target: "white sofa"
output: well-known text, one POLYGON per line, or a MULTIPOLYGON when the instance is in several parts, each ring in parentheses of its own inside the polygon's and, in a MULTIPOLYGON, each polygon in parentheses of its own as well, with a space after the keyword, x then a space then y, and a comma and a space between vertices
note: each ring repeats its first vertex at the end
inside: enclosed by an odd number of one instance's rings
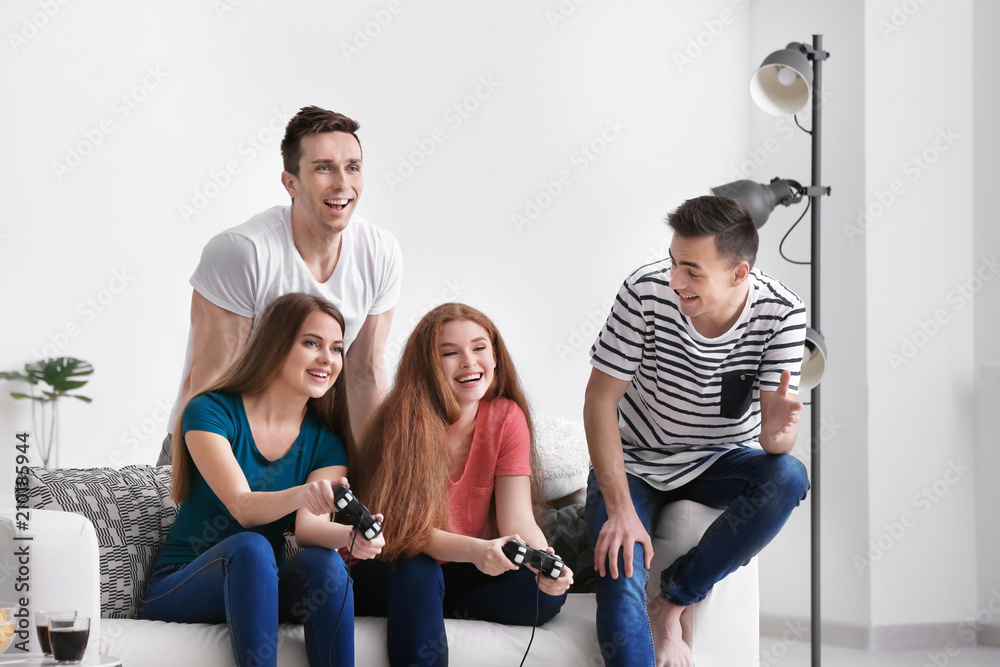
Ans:
MULTIPOLYGON (((136 620, 133 612, 154 554, 176 514, 167 494, 168 472, 151 466, 129 466, 119 471, 103 469, 34 472, 31 479, 30 542, 32 551, 30 605, 33 611, 46 608, 72 608, 93 618, 90 652, 118 656, 125 667, 228 666, 234 664, 225 625, 183 624, 136 620)), ((717 585, 709 597, 694 609, 694 650, 697 667, 747 667, 757 664, 759 608, 756 559, 717 585)), ((536 631, 525 665, 603 665, 594 625, 596 605, 593 593, 571 594, 559 616, 536 631)), ((476 621, 448 619, 446 623, 452 665, 519 665, 531 635, 531 629, 476 621)), ((649 591, 656 591, 659 570, 694 545, 719 512, 691 502, 679 502, 663 512, 654 541, 655 556, 649 591)), ((355 620, 356 665, 375 667, 387 665, 384 619, 361 617, 355 620)), ((277 663, 283 667, 307 666, 301 626, 286 625, 280 629, 277 663)), ((13 552, 13 512, 0 512, 0 548, 3 559, 13 552)), ((557 494, 582 483, 579 470, 558 482, 557 494)), ((31 650, 38 652, 36 636, 31 632, 31 650)), ((574 554, 560 553, 572 564, 574 554)))

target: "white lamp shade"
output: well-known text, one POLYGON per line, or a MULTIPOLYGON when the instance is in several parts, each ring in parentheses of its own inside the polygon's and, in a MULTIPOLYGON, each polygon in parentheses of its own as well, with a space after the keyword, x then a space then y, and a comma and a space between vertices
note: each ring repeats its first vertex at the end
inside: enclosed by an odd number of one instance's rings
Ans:
POLYGON ((812 328, 807 328, 799 384, 799 393, 810 390, 819 385, 825 371, 827 352, 823 336, 812 328))
POLYGON ((812 68, 806 55, 793 44, 788 48, 774 52, 766 58, 750 80, 750 94, 755 103, 766 112, 775 115, 792 115, 802 110, 810 99, 812 79, 812 68))

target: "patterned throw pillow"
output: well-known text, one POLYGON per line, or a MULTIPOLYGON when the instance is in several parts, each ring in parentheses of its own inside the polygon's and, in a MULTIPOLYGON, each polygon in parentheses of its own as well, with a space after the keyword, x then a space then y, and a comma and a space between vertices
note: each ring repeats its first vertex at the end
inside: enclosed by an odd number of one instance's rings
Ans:
POLYGON ((28 474, 29 508, 74 512, 87 518, 94 526, 98 539, 100 563, 101 614, 103 618, 134 618, 137 605, 144 590, 156 554, 176 516, 177 506, 170 497, 171 466, 125 466, 120 470, 104 468, 47 470, 33 467, 28 474))

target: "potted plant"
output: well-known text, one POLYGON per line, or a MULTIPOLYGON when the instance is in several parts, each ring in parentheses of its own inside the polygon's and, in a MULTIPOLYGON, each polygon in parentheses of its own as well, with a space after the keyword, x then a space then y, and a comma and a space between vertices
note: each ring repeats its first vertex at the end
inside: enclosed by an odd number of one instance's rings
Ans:
POLYGON ((11 396, 16 399, 30 399, 32 407, 32 419, 39 442, 39 454, 44 468, 58 468, 58 445, 59 425, 57 403, 60 398, 71 397, 89 403, 93 400, 83 395, 68 393, 84 386, 88 380, 79 378, 93 374, 93 368, 90 363, 69 357, 61 357, 41 360, 24 365, 24 371, 0 372, 0 379, 26 382, 29 386, 29 393, 11 392, 11 396), (36 388, 41 384, 48 386, 40 388, 40 393, 36 393, 36 388))

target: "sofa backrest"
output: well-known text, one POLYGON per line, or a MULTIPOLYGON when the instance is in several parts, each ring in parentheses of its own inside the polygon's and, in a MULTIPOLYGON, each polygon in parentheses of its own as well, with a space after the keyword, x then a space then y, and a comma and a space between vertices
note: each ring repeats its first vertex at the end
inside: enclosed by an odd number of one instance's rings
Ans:
POLYGON ((97 535, 100 559, 101 614, 103 618, 133 618, 151 570, 154 558, 176 516, 177 506, 169 496, 171 466, 135 465, 118 470, 111 468, 68 469, 47 470, 35 467, 28 470, 28 508, 59 510, 81 514, 92 522, 97 535))

